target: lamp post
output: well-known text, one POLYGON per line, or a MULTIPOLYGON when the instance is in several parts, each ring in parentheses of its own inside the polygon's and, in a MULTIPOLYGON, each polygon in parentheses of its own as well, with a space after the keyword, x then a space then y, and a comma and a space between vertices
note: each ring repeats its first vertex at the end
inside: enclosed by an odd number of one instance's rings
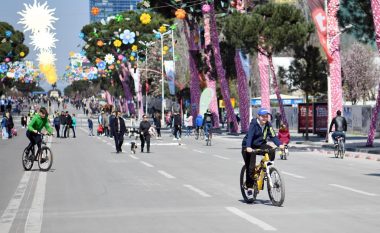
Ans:
POLYGON ((155 30, 152 31, 155 33, 160 35, 161 45, 161 66, 162 84, 162 91, 161 95, 162 100, 161 111, 162 112, 161 117, 161 121, 162 127, 164 124, 164 107, 165 103, 164 96, 164 70, 163 47, 163 36, 170 34, 172 30, 170 30, 164 33, 159 32, 155 30))
MULTIPOLYGON (((139 41, 139 43, 145 46, 145 57, 146 55, 145 62, 145 66, 146 80, 146 84, 148 80, 148 72, 147 74, 148 70, 147 71, 148 63, 148 55, 147 50, 148 52, 148 47, 156 43, 154 42, 139 41)), ((148 93, 146 88, 146 98, 145 105, 146 103, 145 110, 145 114, 148 114, 148 108, 147 99, 148 93)))

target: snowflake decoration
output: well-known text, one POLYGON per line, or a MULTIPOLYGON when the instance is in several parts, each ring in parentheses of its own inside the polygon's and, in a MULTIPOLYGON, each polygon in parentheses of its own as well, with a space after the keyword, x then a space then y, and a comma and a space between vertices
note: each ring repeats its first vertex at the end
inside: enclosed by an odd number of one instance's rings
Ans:
POLYGON ((56 60, 55 54, 53 54, 51 50, 43 50, 45 51, 41 51, 37 56, 38 56, 37 60, 38 60, 40 64, 54 64, 54 63, 56 60))
POLYGON ((115 57, 111 54, 107 54, 105 57, 105 61, 107 64, 111 64, 114 63, 115 59, 115 57))
POLYGON ((59 41, 55 38, 55 33, 53 33, 48 30, 43 30, 31 35, 31 44, 34 45, 34 49, 37 50, 37 49, 42 50, 48 50, 52 48, 55 48, 55 42, 59 41))
POLYGON ((124 32, 120 34, 120 39, 122 40, 124 44, 133 44, 135 41, 135 35, 136 37, 135 33, 128 30, 124 30, 124 32))
POLYGON ((24 30, 25 32, 30 30, 33 33, 47 29, 55 29, 52 24, 58 19, 53 16, 55 9, 49 9, 46 2, 43 4, 38 3, 34 0, 34 4, 30 5, 24 4, 25 8, 25 10, 17 13, 22 16, 21 20, 17 23, 23 24, 24 26, 24 30))

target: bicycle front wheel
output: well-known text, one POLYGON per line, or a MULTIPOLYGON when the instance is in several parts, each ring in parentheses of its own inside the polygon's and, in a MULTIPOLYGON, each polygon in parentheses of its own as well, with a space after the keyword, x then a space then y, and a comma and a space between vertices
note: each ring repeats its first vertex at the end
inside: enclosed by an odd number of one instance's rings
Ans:
POLYGON ((42 147, 40 152, 39 155, 38 159, 38 163, 40 170, 44 171, 48 171, 51 167, 53 163, 53 155, 51 149, 47 147, 42 147))
POLYGON ((345 154, 345 150, 343 141, 340 141, 339 148, 340 146, 340 158, 343 159, 345 154))
POLYGON ((22 155, 22 163, 24 170, 28 171, 29 170, 33 167, 34 159, 30 154, 33 152, 30 151, 26 149, 28 148, 25 148, 22 155))
POLYGON ((334 152, 335 158, 338 158, 339 154, 339 149, 338 145, 335 145, 334 148, 334 152))
POLYGON ((280 206, 283 204, 285 197, 285 185, 284 181, 281 176, 280 172, 274 167, 270 167, 269 170, 269 174, 270 178, 268 176, 267 182, 267 187, 269 196, 271 201, 274 206, 280 206), (270 184, 270 179, 272 182, 272 185, 270 184))
MULTIPOLYGON (((240 177, 240 188, 244 201, 248 203, 253 203, 256 197, 257 193, 258 192, 254 192, 254 194, 253 198, 249 198, 248 192, 248 188, 246 186, 246 167, 244 164, 241 170, 240 177)), ((253 191, 252 189, 251 191, 253 191)))
POLYGON ((205 139, 205 135, 203 129, 200 133, 200 139, 203 140, 205 139))

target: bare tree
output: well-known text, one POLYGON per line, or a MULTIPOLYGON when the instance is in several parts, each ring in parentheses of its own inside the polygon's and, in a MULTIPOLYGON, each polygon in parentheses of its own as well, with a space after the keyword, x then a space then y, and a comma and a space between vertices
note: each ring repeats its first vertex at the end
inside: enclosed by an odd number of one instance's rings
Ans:
POLYGON ((376 85, 379 72, 374 63, 374 58, 375 54, 369 46, 363 44, 358 42, 354 42, 347 51, 343 51, 342 68, 342 76, 345 99, 352 102, 352 104, 357 104, 361 99, 364 102, 372 98, 373 89, 376 85))

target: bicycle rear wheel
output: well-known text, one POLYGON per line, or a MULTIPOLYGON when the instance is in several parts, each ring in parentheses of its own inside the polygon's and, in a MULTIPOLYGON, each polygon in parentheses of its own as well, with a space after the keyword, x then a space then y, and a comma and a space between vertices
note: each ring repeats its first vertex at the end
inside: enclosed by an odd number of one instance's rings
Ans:
POLYGON ((285 185, 284 181, 281 177, 281 175, 278 170, 274 167, 270 167, 269 170, 269 174, 266 174, 271 177, 272 184, 273 186, 270 185, 270 181, 268 176, 267 180, 267 187, 269 196, 271 201, 274 206, 280 206, 283 204, 285 197, 285 185))
POLYGON ((34 159, 35 158, 30 158, 30 153, 33 153, 29 151, 28 152, 27 148, 25 148, 22 155, 22 163, 24 170, 28 171, 29 170, 33 167, 34 159))
POLYGON ((205 135, 203 130, 201 131, 200 132, 200 139, 203 140, 205 139, 205 135))
POLYGON ((44 171, 48 171, 51 167, 53 162, 53 155, 51 149, 47 147, 42 147, 40 153, 39 151, 38 161, 38 165, 40 169, 40 170, 44 171))
POLYGON ((343 159, 345 154, 345 150, 344 145, 342 139, 339 143, 340 154, 340 158, 343 159))
POLYGON ((335 158, 338 158, 339 154, 339 147, 340 146, 336 145, 334 147, 334 152, 335 158))
POLYGON ((246 186, 246 167, 244 164, 241 170, 240 177, 240 188, 244 201, 248 203, 253 203, 256 198, 257 194, 258 193, 252 190, 254 189, 250 190, 253 191, 253 196, 252 198, 248 198, 248 188, 246 186))

